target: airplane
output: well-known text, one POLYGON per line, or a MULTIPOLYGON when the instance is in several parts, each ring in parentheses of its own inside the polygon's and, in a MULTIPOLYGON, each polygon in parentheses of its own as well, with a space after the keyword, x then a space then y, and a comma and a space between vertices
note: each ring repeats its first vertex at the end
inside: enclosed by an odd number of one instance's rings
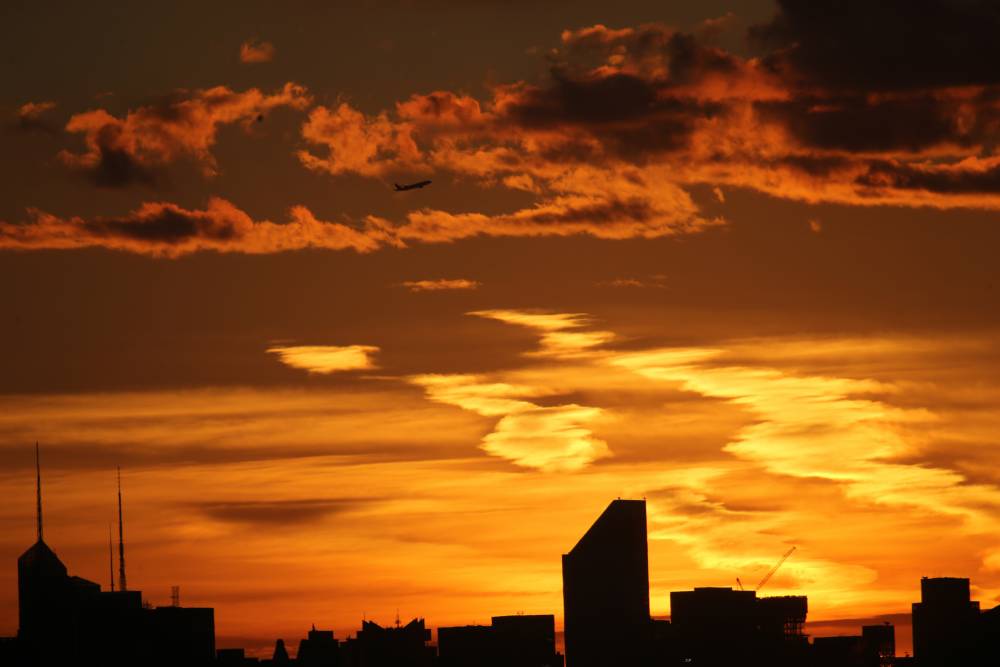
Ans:
POLYGON ((425 180, 410 184, 401 185, 394 183, 394 187, 396 192, 404 191, 423 188, 430 184, 431 184, 432 180, 425 180))

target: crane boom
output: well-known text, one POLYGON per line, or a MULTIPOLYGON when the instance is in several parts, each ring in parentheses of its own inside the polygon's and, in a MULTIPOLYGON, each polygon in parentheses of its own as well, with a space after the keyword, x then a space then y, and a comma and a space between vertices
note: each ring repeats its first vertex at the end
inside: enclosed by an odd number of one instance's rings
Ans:
POLYGON ((779 560, 761 580, 756 587, 754 591, 758 591, 765 585, 766 585, 771 578, 781 566, 791 555, 798 547, 792 546, 779 560))

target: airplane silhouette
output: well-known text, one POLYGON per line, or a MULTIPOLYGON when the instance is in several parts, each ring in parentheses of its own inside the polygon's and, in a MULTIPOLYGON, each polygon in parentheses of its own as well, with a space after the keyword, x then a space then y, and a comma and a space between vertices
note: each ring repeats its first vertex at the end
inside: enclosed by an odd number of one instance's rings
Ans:
POLYGON ((410 184, 401 185, 394 183, 394 187, 396 192, 404 191, 423 188, 430 184, 433 181, 429 180, 425 180, 410 184))

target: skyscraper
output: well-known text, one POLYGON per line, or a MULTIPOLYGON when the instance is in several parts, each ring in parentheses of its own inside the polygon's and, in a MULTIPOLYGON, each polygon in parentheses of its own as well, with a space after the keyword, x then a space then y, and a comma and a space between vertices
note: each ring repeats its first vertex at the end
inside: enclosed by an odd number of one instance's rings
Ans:
POLYGON ((594 667, 610 665, 638 665, 645 662, 648 654, 651 623, 649 611, 649 584, 647 546, 646 507, 644 500, 614 500, 570 552, 562 556, 566 659, 567 667, 594 667))
POLYGON ((74 650, 79 641, 79 608, 99 593, 99 585, 81 578, 68 575, 67 569, 52 549, 44 542, 39 448, 36 443, 36 542, 17 559, 19 620, 18 639, 34 664, 60 664, 74 657, 74 650))
POLYGON ((969 579, 946 577, 933 578, 923 577, 921 581, 921 602, 912 604, 913 641, 914 655, 921 667, 947 667, 964 664, 973 656, 980 613, 979 602, 971 600, 969 579))

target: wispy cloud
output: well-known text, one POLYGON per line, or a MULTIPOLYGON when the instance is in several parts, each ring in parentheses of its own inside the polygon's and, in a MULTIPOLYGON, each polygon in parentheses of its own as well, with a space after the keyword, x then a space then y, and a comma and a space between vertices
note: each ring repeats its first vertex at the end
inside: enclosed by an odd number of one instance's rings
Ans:
POLYGON ((431 280, 424 280, 406 281, 401 284, 412 292, 435 291, 460 290, 474 290, 480 287, 481 283, 477 281, 466 279, 435 279, 431 280))
POLYGON ((580 331, 591 323, 587 315, 579 314, 551 313, 508 310, 487 310, 468 313, 475 316, 498 320, 507 323, 527 327, 541 332, 541 348, 537 354, 562 357, 586 356, 595 348, 611 341, 615 338, 615 334, 608 331, 580 331))
POLYGON ((367 498, 310 498, 302 499, 204 501, 195 504, 194 508, 200 511, 210 518, 224 522, 249 525, 271 529, 318 521, 328 516, 337 515, 361 509, 371 504, 374 500, 367 498))
POLYGON ((598 459, 610 455, 607 444, 593 435, 589 425, 602 417, 604 413, 600 408, 570 404, 551 406, 542 406, 524 399, 553 393, 547 388, 512 385, 483 376, 457 375, 420 375, 409 378, 412 383, 424 388, 431 400, 453 405, 491 417, 500 417, 492 432, 483 438, 481 447, 491 454, 511 461, 521 466, 549 471, 568 471, 581 469, 598 459))
POLYGON ((359 345, 348 346, 278 346, 269 348, 267 352, 278 355, 283 363, 291 367, 306 370, 311 373, 328 374, 343 371, 366 370, 377 368, 372 356, 380 350, 377 346, 359 345))
POLYGON ((651 288, 662 289, 666 287, 667 277, 663 273, 642 277, 622 277, 596 283, 599 286, 617 288, 651 288))

